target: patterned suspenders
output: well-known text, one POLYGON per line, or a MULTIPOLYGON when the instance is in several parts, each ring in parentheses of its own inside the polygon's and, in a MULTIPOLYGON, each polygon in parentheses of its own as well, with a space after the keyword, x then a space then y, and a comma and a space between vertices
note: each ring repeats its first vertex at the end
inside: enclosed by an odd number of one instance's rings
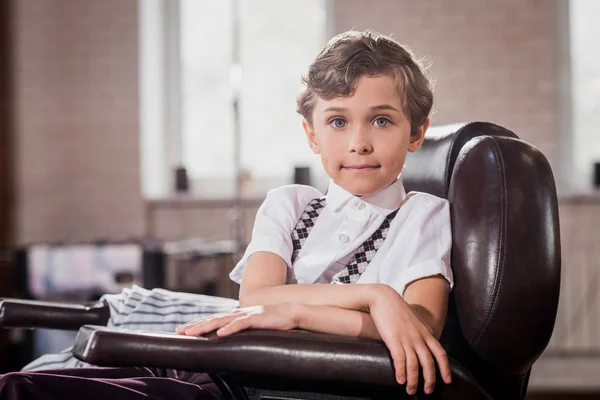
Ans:
MULTIPOLYGON (((378 229, 364 242, 358 248, 351 258, 349 263, 338 275, 336 279, 333 283, 356 283, 371 261, 385 240, 391 223, 399 210, 395 210, 387 216, 378 229)), ((297 257, 316 221, 326 204, 324 198, 318 198, 310 201, 292 233, 293 250, 292 257, 292 265, 297 257)))
POLYGON ((341 283, 356 283, 371 261, 385 240, 387 236, 391 222, 394 218, 398 210, 395 210, 387 216, 378 229, 356 250, 349 263, 341 272, 335 280, 341 283))
POLYGON ((325 206, 325 198, 318 198, 310 201, 294 229, 292 233, 293 251, 291 261, 293 265, 298 255, 315 223, 316 220, 325 206))

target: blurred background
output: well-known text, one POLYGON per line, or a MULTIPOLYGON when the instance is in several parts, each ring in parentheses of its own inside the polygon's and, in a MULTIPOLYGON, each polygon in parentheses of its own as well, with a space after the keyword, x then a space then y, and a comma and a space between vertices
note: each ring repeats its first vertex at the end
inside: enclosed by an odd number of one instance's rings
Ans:
MULTIPOLYGON (((549 160, 558 183, 563 263, 561 298, 557 323, 551 345, 534 367, 530 383, 530 398, 600 398, 600 279, 600 93, 600 0, 187 0, 1 0, 0 9, 0 296, 87 301, 134 283, 233 297, 237 292, 226 276, 249 237, 255 212, 269 189, 296 181, 325 189, 327 182, 318 160, 306 146, 300 118, 295 112, 295 97, 301 88, 300 76, 330 36, 350 29, 373 29, 393 36, 430 64, 429 73, 436 80, 434 125, 476 120, 492 121, 506 127, 541 150, 549 160)), ((18 330, 0 333, 0 366, 4 371, 21 363, 23 348, 37 347, 39 353, 64 343, 52 336, 33 338, 18 330)))

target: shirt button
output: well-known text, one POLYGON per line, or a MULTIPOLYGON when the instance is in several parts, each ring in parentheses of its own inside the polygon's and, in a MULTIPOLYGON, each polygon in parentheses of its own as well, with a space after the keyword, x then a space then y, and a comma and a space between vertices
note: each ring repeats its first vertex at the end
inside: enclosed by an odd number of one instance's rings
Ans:
POLYGON ((363 210, 365 208, 365 204, 364 202, 360 202, 357 204, 357 208, 360 210, 363 210))
POLYGON ((349 239, 348 235, 344 234, 340 234, 338 237, 338 241, 341 243, 345 244, 349 242, 350 239, 349 239))

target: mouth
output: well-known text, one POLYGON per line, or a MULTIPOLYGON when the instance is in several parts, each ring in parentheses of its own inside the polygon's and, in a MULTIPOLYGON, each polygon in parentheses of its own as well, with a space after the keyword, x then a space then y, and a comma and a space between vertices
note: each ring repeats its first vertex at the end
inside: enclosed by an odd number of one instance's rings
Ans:
POLYGON ((357 164, 353 165, 346 165, 342 166, 342 169, 345 169, 349 171, 356 172, 368 172, 373 171, 381 167, 380 165, 374 164, 357 164))

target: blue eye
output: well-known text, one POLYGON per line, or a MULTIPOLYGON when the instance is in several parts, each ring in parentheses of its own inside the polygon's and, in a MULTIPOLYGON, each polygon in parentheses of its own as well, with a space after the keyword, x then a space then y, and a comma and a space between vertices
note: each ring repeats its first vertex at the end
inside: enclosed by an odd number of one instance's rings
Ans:
POLYGON ((391 122, 388 118, 382 117, 377 117, 373 122, 376 127, 386 127, 391 124, 391 122))
POLYGON ((340 118, 335 118, 329 122, 329 125, 333 127, 338 129, 346 127, 347 123, 344 119, 340 118))

